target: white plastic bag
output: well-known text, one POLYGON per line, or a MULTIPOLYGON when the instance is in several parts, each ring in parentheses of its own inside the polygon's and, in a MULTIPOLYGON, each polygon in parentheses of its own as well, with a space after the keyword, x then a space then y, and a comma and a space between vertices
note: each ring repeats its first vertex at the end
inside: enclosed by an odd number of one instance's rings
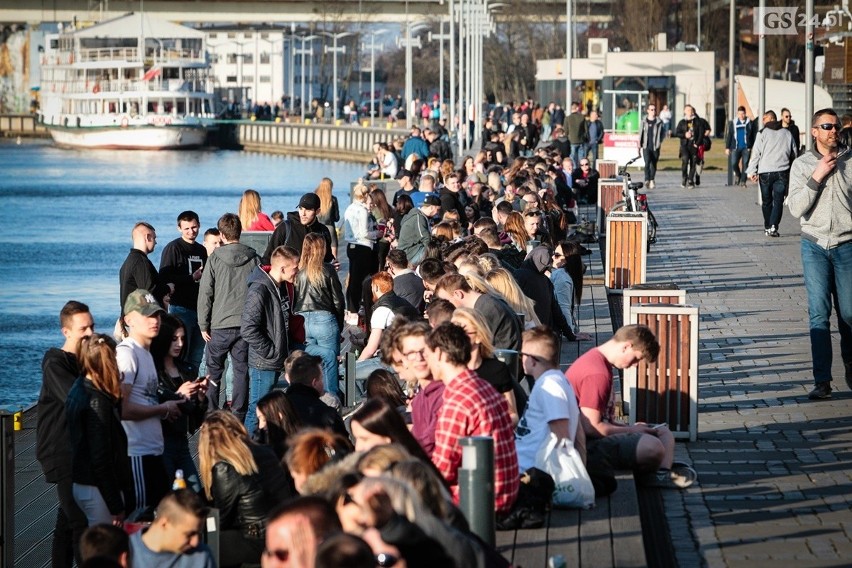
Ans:
POLYGON ((538 451, 536 457, 536 467, 546 472, 553 478, 555 485, 552 501, 554 506, 560 508, 592 508, 595 503, 595 494, 593 485, 579 453, 575 448, 572 440, 565 438, 561 439, 551 432, 543 445, 538 451))

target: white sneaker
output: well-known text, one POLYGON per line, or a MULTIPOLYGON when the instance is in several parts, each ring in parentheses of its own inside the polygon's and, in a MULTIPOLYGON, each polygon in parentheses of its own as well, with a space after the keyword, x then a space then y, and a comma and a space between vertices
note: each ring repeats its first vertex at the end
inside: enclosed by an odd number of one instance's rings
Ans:
POLYGON ((650 189, 654 189, 655 187, 655 182, 654 180, 650 180, 648 183, 648 188, 650 189))

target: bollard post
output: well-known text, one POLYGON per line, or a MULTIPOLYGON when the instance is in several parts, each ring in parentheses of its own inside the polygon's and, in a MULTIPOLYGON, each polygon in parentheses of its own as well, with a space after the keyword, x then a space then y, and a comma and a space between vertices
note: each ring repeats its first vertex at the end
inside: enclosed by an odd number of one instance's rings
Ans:
POLYGON ((6 412, 0 412, 0 565, 10 567, 14 565, 14 551, 13 544, 15 532, 14 527, 14 485, 15 461, 14 438, 14 415, 6 412))
POLYGON ((458 472, 458 476, 460 499, 459 504, 462 512, 468 521, 471 531, 491 546, 495 546, 495 514, 494 505, 495 501, 494 484, 494 446, 493 439, 488 436, 475 436, 458 439, 462 450, 462 464, 458 472))

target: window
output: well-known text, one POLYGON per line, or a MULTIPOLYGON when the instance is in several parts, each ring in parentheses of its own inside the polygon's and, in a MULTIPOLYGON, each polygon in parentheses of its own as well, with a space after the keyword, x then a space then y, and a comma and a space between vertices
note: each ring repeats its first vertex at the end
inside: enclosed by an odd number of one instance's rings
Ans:
POLYGON ((232 53, 228 53, 230 54, 227 54, 227 63, 230 64, 235 64, 237 61, 237 54, 232 53))
POLYGON ((236 84, 237 80, 237 77, 234 75, 230 75, 226 76, 226 82, 232 84, 236 84))
POLYGON ((243 55, 243 60, 244 64, 253 64, 253 54, 249 53, 243 55))
POLYGON ((270 60, 270 54, 266 52, 264 52, 260 54, 260 64, 269 64, 270 60))
POLYGON ((243 37, 246 39, 250 39, 253 37, 253 33, 251 32, 244 32, 243 37))
POLYGON ((220 55, 215 53, 211 53, 210 56, 210 63, 212 64, 216 64, 220 62, 220 55))
POLYGON ((235 39, 236 37, 236 33, 234 32, 228 32, 227 34, 227 38, 230 39, 235 39))
POLYGON ((244 75, 242 78, 242 82, 245 83, 253 83, 254 81, 254 76, 252 75, 244 75))
POLYGON ((263 39, 268 39, 269 35, 269 33, 267 32, 263 32, 260 34, 260 38, 263 39))
POLYGON ((209 33, 208 36, 209 39, 216 39, 218 34, 216 33, 209 33))
POLYGON ((259 76, 259 82, 262 83, 270 83, 271 81, 270 76, 268 75, 263 75, 259 76))

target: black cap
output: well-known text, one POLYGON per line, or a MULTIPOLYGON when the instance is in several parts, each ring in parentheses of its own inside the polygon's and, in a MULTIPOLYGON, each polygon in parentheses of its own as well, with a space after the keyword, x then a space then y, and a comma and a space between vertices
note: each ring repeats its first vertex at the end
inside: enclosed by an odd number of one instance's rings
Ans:
POLYGON ((305 193, 301 198, 298 205, 299 208, 303 208, 309 210, 319 210, 321 205, 319 197, 314 193, 305 193))
POLYGON ((430 194, 425 197, 423 201, 423 205, 441 206, 441 201, 435 194, 430 194))
POLYGON ((409 178, 413 177, 413 175, 411 171, 407 169, 403 168, 400 168, 398 172, 396 178, 396 179, 400 179, 404 177, 409 177, 409 178))

